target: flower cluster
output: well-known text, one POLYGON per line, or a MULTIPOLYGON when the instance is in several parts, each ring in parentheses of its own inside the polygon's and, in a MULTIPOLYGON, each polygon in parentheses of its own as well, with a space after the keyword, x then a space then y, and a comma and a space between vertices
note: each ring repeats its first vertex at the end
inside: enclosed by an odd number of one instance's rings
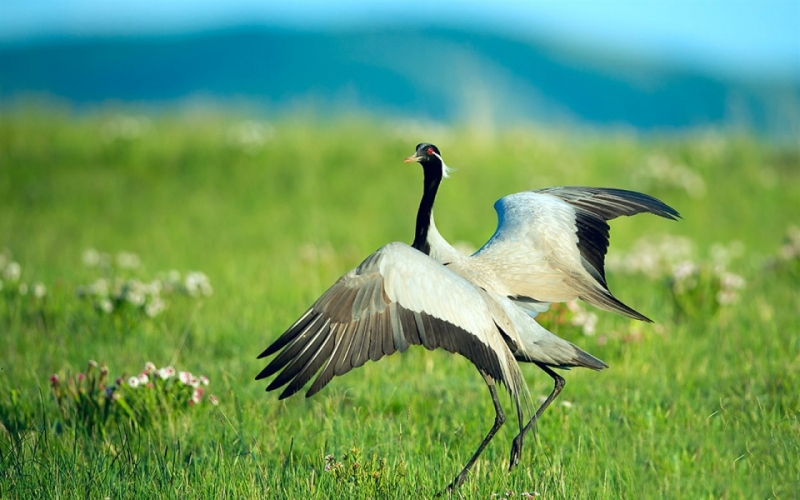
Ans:
POLYGON ((710 252, 710 259, 698 261, 686 260, 674 266, 671 274, 668 278, 676 302, 684 312, 692 311, 699 312, 697 305, 705 301, 705 297, 712 297, 716 300, 711 309, 716 309, 716 306, 726 306, 739 302, 740 294, 747 283, 743 277, 728 270, 730 263, 743 255, 744 248, 741 243, 735 242, 728 246, 720 245, 712 245, 710 252))
POLYGON ((210 296, 214 293, 209 279, 204 273, 196 271, 190 272, 183 276, 176 270, 158 274, 156 279, 145 282, 129 275, 134 270, 141 266, 141 261, 135 253, 119 252, 113 260, 109 254, 99 252, 94 249, 87 249, 83 255, 83 263, 89 267, 98 267, 107 275, 88 285, 78 287, 77 296, 91 299, 96 309, 105 313, 111 313, 124 307, 141 311, 149 317, 155 317, 164 311, 167 305, 164 297, 175 292, 193 297, 210 296))
POLYGON ((672 163, 668 158, 658 155, 652 155, 646 159, 644 167, 634 172, 633 181, 644 190, 651 190, 656 187, 670 187, 682 190, 694 198, 702 198, 706 192, 706 185, 702 177, 696 172, 684 165, 672 163))
MULTIPOLYGON (((185 403, 190 406, 198 404, 203 400, 207 386, 211 383, 205 375, 196 376, 188 371, 178 371, 172 366, 157 368, 153 362, 147 362, 142 372, 127 379, 126 383, 129 388, 134 389, 142 387, 150 389, 159 387, 166 391, 171 391, 177 394, 183 394, 185 403)), ((210 395, 209 400, 215 407, 218 403, 216 396, 210 395)), ((182 397, 178 397, 179 402, 182 397)))
POLYGON ((597 313, 586 310, 583 303, 577 300, 573 300, 565 303, 557 303, 551 304, 549 310, 536 318, 539 323, 549 330, 558 330, 560 326, 567 325, 580 328, 582 333, 587 336, 591 336, 595 335, 598 318, 597 313))
POLYGON ((247 120, 231 126, 226 133, 226 140, 228 144, 248 154, 253 155, 259 152, 268 141, 271 140, 275 133, 274 127, 268 123, 247 120))
POLYGON ((779 248, 776 256, 768 260, 767 267, 784 273, 790 276, 800 278, 800 227, 791 224, 787 229, 782 243, 779 248))
POLYGON ((154 317, 161 313, 167 307, 161 296, 162 284, 156 280, 149 283, 144 283, 135 279, 114 278, 112 281, 103 277, 88 285, 78 287, 76 292, 79 297, 91 298, 96 308, 102 312, 109 313, 127 304, 133 308, 142 310, 148 317, 154 317))
POLYGON ((606 257, 606 269, 610 271, 625 274, 643 274, 652 279, 658 279, 671 273, 677 265, 691 259, 695 252, 693 244, 688 238, 669 235, 663 235, 659 237, 647 237, 637 240, 629 251, 624 253, 615 251, 606 257))
MULTIPOLYGON (((51 375, 49 382, 65 424, 74 427, 79 426, 90 432, 104 433, 108 422, 147 425, 161 417, 201 403, 210 382, 206 376, 195 376, 186 371, 178 371, 171 366, 157 368, 155 364, 148 362, 142 371, 134 375, 124 375, 114 378, 110 376, 108 367, 89 360, 86 371, 73 376, 51 375)), ((211 395, 207 398, 213 406, 218 405, 218 397, 211 395)))
POLYGON ((800 261, 800 227, 791 225, 787 229, 782 246, 780 247, 778 255, 781 260, 786 261, 800 261))
POLYGON ((619 272, 633 274, 644 274, 653 279, 662 279, 666 281, 678 310, 689 315, 713 313, 721 306, 737 303, 746 284, 744 277, 729 271, 729 265, 744 255, 744 246, 739 242, 734 242, 729 245, 713 245, 709 252, 709 258, 699 259, 694 257, 696 252, 690 242, 684 238, 664 237, 659 240, 643 239, 634 244, 633 249, 629 253, 615 255, 607 259, 607 268, 619 272))
POLYGON ((101 135, 102 139, 108 143, 116 141, 130 141, 139 138, 152 128, 152 124, 149 118, 141 116, 129 116, 122 115, 112 118, 102 125, 101 135))
POLYGON ((43 299, 47 294, 47 289, 45 285, 40 282, 35 282, 29 285, 21 280, 22 274, 22 267, 18 262, 14 261, 9 251, 6 250, 0 254, 0 292, 4 292, 7 294, 21 296, 31 295, 36 299, 43 299))

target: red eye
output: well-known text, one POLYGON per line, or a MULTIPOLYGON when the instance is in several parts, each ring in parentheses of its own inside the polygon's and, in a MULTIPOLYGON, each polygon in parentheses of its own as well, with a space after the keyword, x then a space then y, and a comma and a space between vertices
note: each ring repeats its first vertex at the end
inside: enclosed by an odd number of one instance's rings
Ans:
POLYGON ((433 149, 432 148, 428 148, 427 153, 427 154, 432 155, 434 155, 435 154, 433 149))

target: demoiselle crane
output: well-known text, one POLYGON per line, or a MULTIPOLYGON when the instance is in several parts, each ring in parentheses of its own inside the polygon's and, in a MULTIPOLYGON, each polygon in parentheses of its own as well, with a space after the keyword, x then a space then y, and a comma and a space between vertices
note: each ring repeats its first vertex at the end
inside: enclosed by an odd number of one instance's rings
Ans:
POLYGON ((313 396, 336 376, 397 351, 403 352, 411 345, 421 345, 430 350, 441 348, 471 360, 487 383, 496 414, 494 424, 466 465, 446 489, 450 491, 464 482, 472 466, 506 419, 498 397, 496 382, 505 386, 514 401, 520 429, 512 444, 509 470, 519 463, 525 435, 566 384, 552 368, 584 367, 601 371, 607 364, 542 328, 532 317, 551 303, 580 297, 596 305, 642 320, 648 319, 615 299, 606 286, 603 263, 608 243, 608 219, 648 211, 671 219, 678 216, 677 212, 653 197, 628 191, 592 188, 555 188, 506 196, 497 202, 499 225, 493 237, 471 257, 460 254, 438 233, 433 218, 433 207, 439 184, 449 171, 437 147, 423 142, 405 162, 419 162, 424 169, 423 192, 417 215, 414 243, 410 246, 397 242, 383 246, 335 283, 286 331, 258 357, 277 356, 256 376, 256 381, 279 373, 267 387, 267 392, 284 387, 279 399, 294 395, 317 374, 305 397, 313 396), (517 361, 534 363, 554 379, 554 389, 525 425, 524 413, 532 402, 517 361))

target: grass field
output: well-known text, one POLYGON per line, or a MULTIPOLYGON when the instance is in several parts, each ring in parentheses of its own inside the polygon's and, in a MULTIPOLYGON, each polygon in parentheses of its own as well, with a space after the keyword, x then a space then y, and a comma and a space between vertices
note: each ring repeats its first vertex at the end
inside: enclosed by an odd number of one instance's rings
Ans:
MULTIPOLYGON (((541 321, 611 365, 605 372, 569 371, 563 396, 544 415, 516 470, 505 472, 516 424, 511 417, 480 459, 458 497, 621 498, 741 499, 800 498, 800 268, 789 247, 780 250, 788 227, 800 224, 800 155, 799 148, 765 144, 752 138, 701 132, 680 137, 515 129, 484 136, 469 131, 365 121, 253 123, 214 115, 142 118, 99 111, 87 116, 28 110, 0 116, 0 250, 4 249, 0 307, 0 498, 426 498, 435 495, 460 470, 493 422, 492 402, 477 371, 463 358, 417 348, 366 366, 335 380, 315 398, 296 397, 281 402, 253 379, 264 364, 254 358, 339 276, 387 241, 411 241, 422 176, 418 166, 401 163, 420 140, 437 143, 455 174, 442 185, 436 211, 438 226, 447 239, 478 247, 495 230, 494 200, 508 193, 554 185, 600 185, 644 190, 677 208, 685 218, 677 223, 645 215, 613 221, 609 282, 618 297, 657 322, 648 326, 600 311, 593 336, 549 313, 541 321), (200 404, 190 405, 186 389, 176 382, 157 399, 126 384, 148 362, 208 376, 210 383, 200 404), (102 421, 103 398, 87 398, 89 380, 100 372, 98 366, 74 393, 64 392, 61 407, 51 389, 50 375, 57 374, 63 392, 91 360, 108 367, 106 385, 123 376, 119 392, 132 410, 102 421), (93 285, 99 278, 161 282, 163 311, 139 309, 149 295, 107 304, 93 285), (693 261, 691 282, 677 286, 669 263, 648 273, 629 268, 642 254, 640 237, 664 237, 661 250, 693 261), (746 281, 719 305, 720 266, 746 281), (210 295, 184 281, 191 271, 204 272, 214 290, 210 295)), ((550 391, 552 381, 533 365, 523 367, 534 399, 550 391)))

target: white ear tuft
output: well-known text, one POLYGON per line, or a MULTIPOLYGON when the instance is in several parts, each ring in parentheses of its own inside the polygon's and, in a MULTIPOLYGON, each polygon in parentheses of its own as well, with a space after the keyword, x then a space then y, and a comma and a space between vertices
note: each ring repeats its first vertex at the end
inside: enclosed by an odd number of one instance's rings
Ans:
POLYGON ((440 159, 440 160, 442 164, 442 174, 443 178, 448 178, 450 177, 450 173, 455 171, 456 169, 448 167, 445 163, 441 156, 438 154, 434 153, 435 156, 440 159))

